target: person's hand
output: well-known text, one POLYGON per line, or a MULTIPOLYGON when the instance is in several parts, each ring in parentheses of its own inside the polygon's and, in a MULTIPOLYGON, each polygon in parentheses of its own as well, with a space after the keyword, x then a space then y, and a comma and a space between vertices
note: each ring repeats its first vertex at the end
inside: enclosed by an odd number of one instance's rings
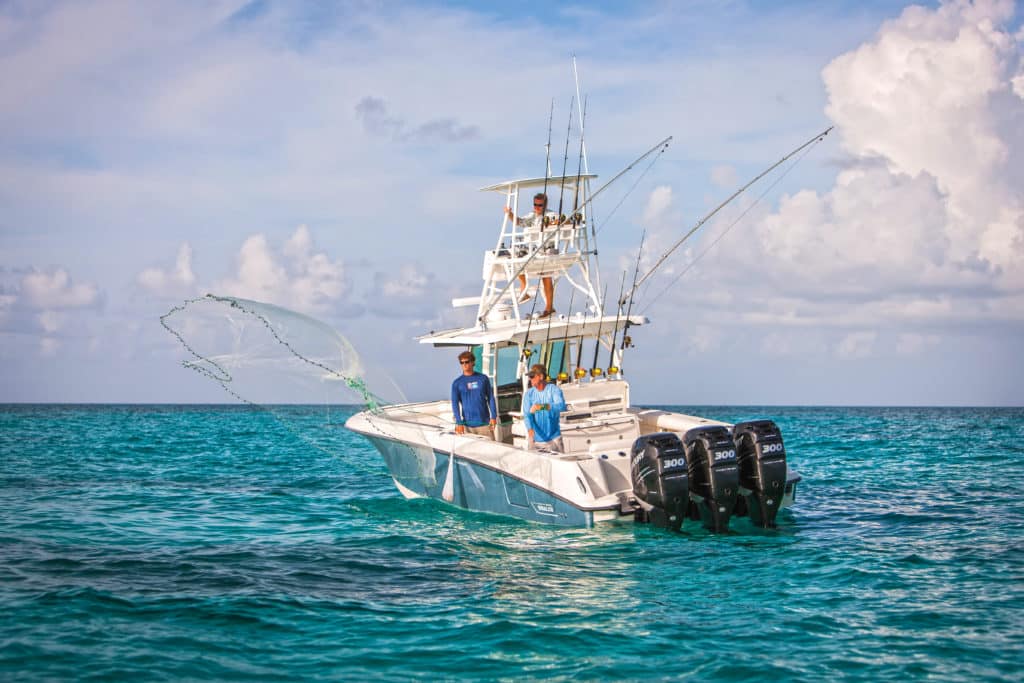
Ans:
POLYGON ((491 419, 489 423, 491 428, 492 428, 493 430, 496 425, 496 421, 495 419, 491 419))
POLYGON ((511 207, 505 205, 504 210, 505 214, 509 216, 510 217, 512 217, 512 211, 511 207))
POLYGON ((456 425, 455 430, 456 435, 461 435, 465 433, 465 426, 463 425, 456 425))
POLYGON ((543 404, 533 404, 530 411, 531 413, 535 413, 544 409, 542 405, 543 404))

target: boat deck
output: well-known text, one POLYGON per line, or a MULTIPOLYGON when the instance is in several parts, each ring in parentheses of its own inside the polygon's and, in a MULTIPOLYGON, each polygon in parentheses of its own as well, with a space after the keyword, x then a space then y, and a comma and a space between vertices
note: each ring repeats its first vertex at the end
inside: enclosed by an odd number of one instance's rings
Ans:
MULTIPOLYGON (((628 452, 635 439, 644 434, 669 431, 682 433, 694 427, 708 425, 731 426, 726 423, 695 416, 653 409, 629 407, 629 384, 615 378, 581 383, 568 382, 560 385, 568 408, 561 416, 561 431, 567 455, 599 454, 605 452, 628 452)), ((425 402, 386 406, 381 409, 381 416, 387 420, 442 432, 453 431, 455 427, 450 400, 437 400, 425 402)), ((509 411, 508 420, 497 426, 496 441, 527 450, 526 426, 520 411, 509 411)))

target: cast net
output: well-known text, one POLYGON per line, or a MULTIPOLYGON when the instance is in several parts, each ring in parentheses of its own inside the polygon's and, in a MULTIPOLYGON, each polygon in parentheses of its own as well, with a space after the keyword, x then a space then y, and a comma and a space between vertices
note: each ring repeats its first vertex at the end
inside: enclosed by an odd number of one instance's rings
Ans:
POLYGON ((320 428, 341 426, 349 415, 362 409, 378 414, 386 404, 406 402, 401 391, 384 373, 369 371, 348 339, 327 324, 305 315, 274 305, 238 298, 209 294, 177 305, 161 317, 161 323, 189 355, 181 362, 184 366, 216 384, 237 401, 267 411, 301 439, 319 448, 335 453, 336 436, 320 428), (371 389, 369 376, 373 377, 375 389, 371 389))

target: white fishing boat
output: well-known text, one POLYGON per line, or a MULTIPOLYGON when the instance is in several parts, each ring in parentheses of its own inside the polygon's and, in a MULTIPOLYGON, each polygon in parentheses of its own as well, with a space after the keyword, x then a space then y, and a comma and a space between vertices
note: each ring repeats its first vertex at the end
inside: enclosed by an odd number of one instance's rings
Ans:
POLYGON ((593 200, 604 187, 591 194, 592 173, 552 176, 549 163, 548 177, 504 181, 481 189, 503 195, 506 211, 493 248, 484 251, 481 295, 453 300, 453 306, 477 309, 472 327, 429 332, 417 340, 444 350, 443 362, 454 367, 459 351, 472 350, 479 371, 490 379, 499 415, 494 439, 469 433, 459 434, 449 399, 378 407, 352 415, 345 426, 369 439, 382 455, 398 490, 408 498, 433 497, 463 508, 559 525, 588 526, 604 522, 639 521, 677 529, 687 520, 719 532, 728 528, 731 520, 742 516, 758 527, 775 527, 779 509, 792 505, 800 476, 788 466, 780 429, 769 420, 731 424, 702 417, 634 406, 623 366, 634 328, 649 324, 646 317, 633 314, 625 295, 608 306, 600 291, 595 238, 587 217, 593 200), (563 393, 567 408, 560 417, 564 452, 554 452, 531 445, 521 410, 529 368, 540 362, 563 393), (564 213, 550 214, 540 230, 517 224, 520 202, 547 188, 573 200, 564 213), (541 318, 535 309, 540 293, 520 286, 520 274, 534 281, 549 277, 570 300, 569 309, 541 318))

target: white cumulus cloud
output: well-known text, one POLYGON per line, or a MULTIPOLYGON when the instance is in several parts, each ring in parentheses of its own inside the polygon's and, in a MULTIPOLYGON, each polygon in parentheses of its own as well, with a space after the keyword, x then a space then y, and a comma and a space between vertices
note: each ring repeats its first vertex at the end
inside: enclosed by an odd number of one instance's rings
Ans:
POLYGON ((83 337, 105 299, 96 284, 85 282, 75 282, 67 269, 60 266, 45 270, 34 267, 8 270, 0 268, 0 335, 11 333, 22 336, 24 340, 38 341, 37 351, 42 355, 51 356, 61 349, 65 340, 83 337))
MULTIPOLYGON (((863 262, 872 251, 878 265, 876 282, 884 286, 912 271, 923 284, 949 289, 977 287, 979 278, 996 289, 1024 285, 1024 197, 1020 190, 1024 174, 1024 99, 1014 93, 1012 82, 1022 68, 1020 44, 1003 27, 1015 10, 1012 2, 948 2, 933 10, 913 5, 880 29, 876 40, 837 58, 822 72, 829 95, 828 114, 836 124, 841 144, 859 165, 852 173, 871 174, 871 182, 856 182, 844 173, 834 189, 818 200, 823 211, 836 221, 824 238, 827 247, 837 248, 839 265, 863 262), (844 248, 860 239, 861 249, 844 248)), ((792 216, 799 227, 811 228, 784 209, 776 219, 784 224, 792 216)))
POLYGON ((192 247, 186 242, 180 246, 176 259, 174 267, 169 269, 153 268, 146 269, 138 274, 137 281, 142 287, 151 292, 160 296, 171 297, 192 296, 196 291, 195 287, 196 277, 192 269, 192 247))
MULTIPOLYGON (((872 41, 834 59, 822 72, 828 95, 827 111, 847 157, 831 188, 823 192, 804 190, 782 198, 775 212, 755 219, 754 239, 727 253, 733 264, 742 258, 744 268, 722 269, 767 286, 755 293, 762 311, 776 311, 775 322, 788 322, 768 292, 804 302, 790 322, 812 321, 840 326, 929 321, 976 322, 990 315, 1024 321, 1024 310, 1014 293, 1024 288, 1024 103, 1016 83, 1024 68, 1019 41, 1004 28, 1015 10, 1011 1, 969 3, 954 1, 932 9, 911 5, 897 18, 883 24, 872 41)), ((839 344, 840 357, 859 357, 871 346, 867 336, 851 334, 839 344)), ((920 344, 904 343, 903 351, 922 348, 920 344)), ((744 283, 734 276, 732 285, 743 289, 744 283)))
POLYGON ((35 270, 25 275, 21 281, 19 301, 36 310, 54 310, 84 308, 96 305, 99 298, 99 292, 95 285, 88 283, 74 283, 67 270, 63 268, 57 268, 50 272, 35 270))
POLYGON ((383 273, 379 272, 375 274, 373 287, 370 295, 372 300, 379 305, 374 307, 375 312, 386 317, 414 317, 422 320, 436 315, 437 311, 448 308, 447 303, 450 293, 449 289, 441 286, 434 273, 426 271, 420 264, 408 263, 398 268, 396 272, 383 273))
POLYGON ((309 229, 302 224, 279 250, 275 250, 263 234, 252 235, 242 244, 237 257, 237 269, 235 275, 217 283, 214 288, 216 293, 253 299, 308 313, 325 313, 342 300, 349 291, 342 262, 331 260, 325 253, 317 252, 309 229))

